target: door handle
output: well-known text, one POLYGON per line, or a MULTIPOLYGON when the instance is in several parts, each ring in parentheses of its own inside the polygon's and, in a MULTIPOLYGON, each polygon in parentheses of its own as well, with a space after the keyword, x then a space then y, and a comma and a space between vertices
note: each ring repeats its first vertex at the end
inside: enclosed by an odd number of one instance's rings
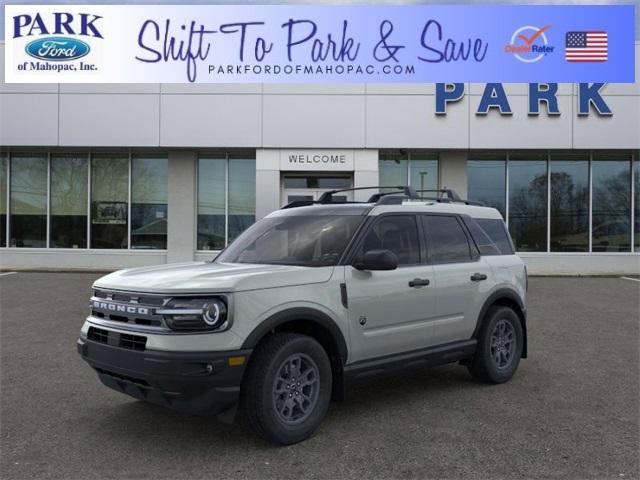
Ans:
POLYGON ((409 287, 415 288, 423 286, 427 286, 431 283, 429 279, 424 279, 416 278, 408 282, 409 287))
POLYGON ((472 281, 476 282, 486 280, 487 278, 487 274, 475 273, 470 277, 471 281, 472 281))

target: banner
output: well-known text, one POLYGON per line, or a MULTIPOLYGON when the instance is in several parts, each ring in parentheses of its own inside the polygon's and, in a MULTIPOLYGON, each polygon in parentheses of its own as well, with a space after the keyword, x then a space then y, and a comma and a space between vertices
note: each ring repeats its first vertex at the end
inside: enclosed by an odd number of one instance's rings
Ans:
POLYGON ((172 6, 126 5, 6 5, 5 10, 5 74, 7 83, 195 83, 302 82, 331 83, 354 82, 406 83, 445 82, 634 82, 634 5, 526 5, 351 6, 241 5, 172 6))

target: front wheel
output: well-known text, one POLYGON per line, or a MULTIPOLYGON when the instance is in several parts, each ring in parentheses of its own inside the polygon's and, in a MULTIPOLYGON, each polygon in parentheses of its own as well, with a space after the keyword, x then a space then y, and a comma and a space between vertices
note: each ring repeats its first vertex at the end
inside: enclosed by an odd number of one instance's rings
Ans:
POLYGON ((332 379, 331 365, 327 354, 321 345, 309 336, 289 333, 279 333, 271 336, 259 345, 251 359, 242 388, 242 407, 250 427, 266 440, 282 444, 291 444, 299 442, 312 435, 319 425, 327 412, 331 397, 332 379))
POLYGON ((478 344, 476 352, 468 367, 470 373, 477 380, 490 383, 503 383, 511 379, 517 368, 522 354, 523 338, 522 327, 518 316, 510 307, 494 306, 489 309, 477 338, 478 344))

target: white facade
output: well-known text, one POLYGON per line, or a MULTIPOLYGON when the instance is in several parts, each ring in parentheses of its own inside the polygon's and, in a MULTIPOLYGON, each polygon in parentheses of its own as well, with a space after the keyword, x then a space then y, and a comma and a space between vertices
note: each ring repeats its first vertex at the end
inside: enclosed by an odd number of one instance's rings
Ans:
MULTIPOLYGON (((438 186, 455 189, 462 197, 467 197, 467 162, 469 151, 506 151, 530 149, 549 151, 632 151, 637 163, 640 146, 640 43, 636 43, 636 84, 607 84, 600 92, 614 115, 602 116, 593 110, 589 116, 578 116, 578 85, 560 84, 557 96, 560 115, 548 116, 543 105, 539 115, 528 115, 528 85, 504 84, 513 115, 502 115, 494 109, 487 115, 475 114, 484 89, 483 84, 466 84, 464 98, 448 104, 446 115, 435 114, 435 84, 341 84, 321 85, 249 84, 245 85, 127 84, 111 85, 89 84, 4 84, 4 44, 0 43, 0 148, 3 152, 26 151, 88 151, 115 148, 136 152, 161 149, 168 156, 167 250, 21 248, 1 247, 1 268, 79 268, 104 269, 211 258, 213 252, 196 250, 198 157, 210 150, 248 149, 255 152, 256 218, 260 218, 283 204, 283 172, 346 173, 355 187, 378 184, 380 151, 395 150, 428 152, 438 158, 438 186), (314 156, 331 155, 342 158, 335 163, 314 160, 314 156), (291 157, 312 158, 308 163, 291 164, 291 157)), ((640 252, 539 252, 521 253, 532 273, 629 274, 640 273, 640 252)), ((368 193, 355 193, 355 199, 364 199, 368 193)))

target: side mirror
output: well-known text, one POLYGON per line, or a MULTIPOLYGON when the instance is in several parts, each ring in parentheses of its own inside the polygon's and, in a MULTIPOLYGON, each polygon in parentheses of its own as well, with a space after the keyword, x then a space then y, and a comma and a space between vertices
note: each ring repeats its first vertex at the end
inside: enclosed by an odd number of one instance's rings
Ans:
POLYGON ((398 266, 398 259, 396 255, 389 250, 369 250, 354 262, 353 267, 359 270, 369 270, 373 271, 378 270, 395 270, 398 266))

